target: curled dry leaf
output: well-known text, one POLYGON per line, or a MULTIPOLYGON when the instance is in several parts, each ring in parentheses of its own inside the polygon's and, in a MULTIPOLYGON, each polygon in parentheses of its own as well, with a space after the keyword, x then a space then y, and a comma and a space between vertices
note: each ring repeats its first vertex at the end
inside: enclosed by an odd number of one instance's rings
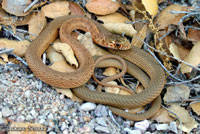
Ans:
POLYGON ((68 15, 70 12, 69 7, 69 3, 66 1, 62 1, 62 2, 60 1, 56 1, 58 2, 54 2, 43 7, 42 8, 41 10, 44 12, 45 16, 51 18, 55 19, 55 18, 68 15))
POLYGON ((53 47, 52 44, 47 50, 47 57, 50 61, 52 64, 58 61, 65 61, 65 58, 62 56, 63 55, 57 52, 56 51, 53 47))
POLYGON ((170 43, 169 48, 170 53, 172 53, 172 55, 176 58, 181 59, 180 56, 179 52, 178 47, 175 43, 170 43))
POLYGON ((118 71, 113 67, 108 67, 108 69, 107 67, 103 73, 103 75, 108 76, 112 76, 118 73, 118 71))
POLYGON ((98 16, 98 20, 100 20, 104 22, 103 26, 108 30, 111 32, 118 34, 126 34, 128 36, 133 37, 137 32, 133 27, 131 24, 126 24, 126 22, 130 22, 130 20, 124 16, 118 13, 112 13, 114 14, 110 14, 105 16, 98 16))
POLYGON ((71 47, 66 43, 54 43, 53 48, 58 52, 63 53, 61 54, 65 57, 66 61, 67 61, 71 64, 69 65, 75 65, 75 67, 78 67, 78 63, 76 59, 73 51, 71 47))
POLYGON ((189 87, 188 87, 184 85, 178 85, 174 86, 171 86, 167 88, 167 91, 163 99, 164 99, 165 102, 171 102, 184 100, 189 98, 190 91, 189 87))
POLYGON ((135 34, 136 36, 137 31, 133 28, 131 24, 119 23, 109 23, 102 25, 108 30, 111 32, 118 34, 122 34, 123 33, 128 36, 133 37, 135 34))
POLYGON ((43 12, 41 11, 42 12, 34 13, 33 14, 31 18, 28 23, 29 25, 28 24, 29 30, 30 36, 29 36, 31 40, 34 40, 41 32, 45 27, 47 22, 43 12))
POLYGON ((169 109, 168 107, 169 111, 170 111, 176 114, 176 117, 174 114, 168 113, 175 118, 179 117, 178 118, 178 121, 179 119, 182 123, 182 126, 180 123, 178 127, 183 131, 187 133, 191 133, 190 132, 192 129, 197 127, 198 125, 198 124, 190 115, 187 110, 179 105, 174 103, 173 105, 172 103, 169 109))
MULTIPOLYGON (((105 87, 105 91, 108 93, 120 94, 119 93, 120 89, 116 87, 105 87)), ((107 84, 116 85, 118 85, 116 81, 111 81, 107 82, 107 84)))
POLYGON ((188 38, 193 40, 194 41, 200 41, 200 30, 194 29, 189 29, 188 32, 188 38))
POLYGON ((159 29, 165 29, 167 27, 171 24, 173 24, 177 25, 180 20, 185 14, 172 14, 171 11, 187 11, 188 9, 187 7, 175 4, 174 5, 170 5, 168 6, 163 10, 161 12, 157 18, 156 17, 155 24, 158 28, 159 29))
POLYGON ((65 95, 74 101, 81 102, 82 102, 82 100, 78 98, 74 95, 73 94, 70 89, 67 89, 55 88, 57 92, 61 93, 65 95))
POLYGON ((99 15, 104 15, 116 12, 119 8, 120 6, 119 2, 118 2, 114 0, 88 0, 88 1, 85 6, 86 6, 87 10, 92 13, 99 15))
POLYGON ((17 41, 5 39, 0 39, 0 48, 5 48, 9 49, 13 48, 15 50, 12 52, 19 56, 24 56, 27 49, 30 44, 30 42, 26 40, 22 41, 17 41))
POLYGON ((190 105, 190 106, 194 112, 198 115, 200 115, 200 102, 192 102, 190 105))
POLYGON ((71 66, 68 64, 67 64, 65 60, 62 60, 54 62, 50 67, 49 65, 50 68, 60 72, 72 72, 76 70, 71 66))
POLYGON ((153 17, 158 13, 158 5, 157 0, 142 0, 142 4, 143 4, 147 12, 153 17))
POLYGON ((151 120, 155 120, 160 123, 169 123, 173 121, 174 120, 171 116, 170 118, 168 111, 164 110, 166 109, 161 108, 151 119, 151 120))
POLYGON ((2 3, 2 8, 7 12, 16 16, 24 16, 28 14, 30 13, 28 12, 25 13, 23 12, 26 7, 31 3, 31 0, 3 0, 2 3))
POLYGON ((3 62, 7 63, 9 60, 8 59, 8 55, 6 54, 1 54, 0 57, 1 57, 3 62))
POLYGON ((29 122, 25 123, 17 122, 12 122, 10 126, 8 127, 13 128, 18 128, 17 130, 13 129, 12 131, 8 131, 8 134, 46 134, 46 127, 40 124, 36 123, 27 123, 29 122))
MULTIPOLYGON (((189 63, 194 66, 197 66, 200 62, 200 52, 199 54, 200 48, 200 41, 199 41, 195 44, 194 45, 191 50, 189 54, 187 54, 189 55, 185 57, 184 61, 189 63)), ((192 71, 192 68, 183 63, 181 65, 181 72, 184 73, 188 73, 192 71)))
POLYGON ((83 9, 83 8, 80 7, 77 3, 73 2, 70 2, 69 0, 69 9, 71 13, 71 15, 84 15, 85 13, 83 9))
POLYGON ((81 33, 78 37, 78 39, 83 46, 89 51, 92 56, 96 56, 94 55, 101 56, 107 54, 109 54, 109 52, 108 52, 94 44, 92 40, 91 34, 88 32, 87 31, 84 35, 82 34, 81 33))

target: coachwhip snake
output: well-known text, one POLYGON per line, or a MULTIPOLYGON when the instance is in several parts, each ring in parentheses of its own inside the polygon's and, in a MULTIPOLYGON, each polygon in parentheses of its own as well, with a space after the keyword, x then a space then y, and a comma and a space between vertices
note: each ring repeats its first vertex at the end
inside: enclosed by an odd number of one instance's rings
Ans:
MULTIPOLYGON (((160 101, 159 96, 164 86, 165 82, 165 76, 164 72, 160 66, 156 62, 152 56, 138 48, 133 46, 130 50, 130 44, 127 39, 119 35, 112 34, 106 30, 99 24, 93 20, 83 16, 64 16, 53 20, 31 44, 27 50, 25 57, 28 64, 30 68, 36 76, 46 83, 56 87, 65 88, 73 88, 72 91, 75 95, 84 100, 108 105, 113 107, 114 112, 128 119, 141 120, 150 116, 152 116, 151 114, 155 113, 155 109, 150 109, 146 116, 137 116, 132 118, 129 114, 117 108, 123 108, 123 109, 140 107, 145 105, 151 102, 158 97, 154 102, 156 105, 153 105, 158 109, 160 101), (82 30, 87 32, 91 32, 94 42, 104 47, 108 47, 110 52, 123 58, 136 65, 146 72, 150 79, 150 81, 146 82, 142 82, 145 86, 145 90, 138 94, 132 95, 122 95, 99 92, 92 91, 82 86, 85 83, 90 79, 94 71, 94 61, 87 49, 86 49, 76 40, 72 38, 71 33, 76 29, 82 30), (57 37, 59 32, 60 38, 62 42, 68 43, 72 48, 79 63, 79 68, 74 72, 65 73, 56 71, 50 68, 43 64, 41 57, 44 52, 49 46, 57 37)), ((134 73, 138 76, 140 75, 139 71, 134 73)), ((144 81, 142 77, 138 77, 139 80, 144 81)))

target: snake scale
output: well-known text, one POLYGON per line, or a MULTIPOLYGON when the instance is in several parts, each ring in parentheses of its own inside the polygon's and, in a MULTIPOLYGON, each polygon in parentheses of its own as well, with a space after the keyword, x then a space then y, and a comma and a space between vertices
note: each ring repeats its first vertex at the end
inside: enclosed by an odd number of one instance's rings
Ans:
POLYGON ((28 48, 25 55, 26 60, 30 68, 33 72, 35 76, 39 78, 46 83, 51 85, 51 86, 63 88, 73 88, 72 91, 75 95, 81 99, 97 103, 105 104, 111 106, 113 112, 124 117, 128 119, 135 120, 140 120, 151 117, 155 112, 159 108, 161 100, 159 96, 164 86, 165 82, 165 75, 163 69, 157 63, 152 56, 140 49, 136 47, 130 45, 129 41, 125 38, 119 35, 112 34, 106 30, 99 24, 95 21, 86 17, 82 16, 62 16, 52 21, 31 44, 28 48), (92 37, 95 43, 103 47, 107 47, 109 51, 113 54, 117 55, 136 65, 144 71, 148 75, 149 79, 145 80, 147 77, 141 73, 143 71, 136 71, 135 74, 145 87, 145 90, 140 93, 133 95, 123 95, 100 92, 91 91, 83 86, 91 77, 94 72, 94 61, 87 49, 86 49, 76 40, 72 38, 71 33, 76 29, 82 30, 86 32, 91 32, 92 37), (75 72, 71 72, 65 73, 56 71, 44 65, 41 59, 42 55, 49 46, 58 36, 59 33, 61 41, 69 44, 72 48, 78 61, 79 65, 75 72), (153 101, 153 106, 148 111, 143 114, 134 115, 127 113, 119 109, 127 109, 140 107, 145 105, 153 101))

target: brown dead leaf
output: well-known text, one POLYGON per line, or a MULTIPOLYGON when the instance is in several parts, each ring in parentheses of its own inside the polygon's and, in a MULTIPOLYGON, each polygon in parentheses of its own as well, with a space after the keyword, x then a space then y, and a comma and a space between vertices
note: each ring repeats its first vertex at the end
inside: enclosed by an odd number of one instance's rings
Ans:
POLYGON ((143 4, 147 12, 153 17, 158 13, 158 5, 157 0, 142 0, 142 4, 143 4))
POLYGON ((151 119, 151 120, 155 120, 160 123, 168 123, 174 120, 171 116, 170 118, 168 111, 164 110, 166 109, 161 108, 151 119))
POLYGON ((29 12, 25 13, 23 12, 26 7, 31 3, 31 0, 3 0, 2 3, 2 8, 7 12, 14 15, 19 16, 24 16, 28 14, 29 14, 29 12))
POLYGON ((185 6, 178 5, 176 4, 172 4, 174 5, 170 5, 163 10, 161 12, 157 18, 156 17, 155 24, 158 28, 159 29, 164 29, 170 25, 170 24, 174 24, 177 25, 180 20, 185 14, 173 14, 169 12, 174 11, 186 11, 189 9, 185 6))
POLYGON ((192 129, 197 127, 198 125, 198 124, 190 115, 186 109, 182 107, 178 104, 174 104, 176 103, 172 104, 171 105, 169 109, 168 107, 169 111, 170 111, 176 114, 176 117, 174 114, 168 113, 175 118, 179 117, 177 118, 182 122, 182 126, 181 123, 178 127, 180 128, 178 129, 183 129, 181 130, 187 133, 191 133, 190 132, 192 129))
POLYGON ((68 61, 69 64, 71 65, 75 65, 75 67, 78 67, 78 63, 76 59, 73 51, 71 47, 72 46, 70 46, 66 43, 61 43, 57 42, 59 43, 54 43, 53 47, 57 52, 62 53, 62 54, 65 58, 67 62, 68 61))
POLYGON ((45 16, 51 18, 55 19, 55 18, 63 16, 67 16, 70 12, 69 7, 69 3, 66 1, 61 1, 63 2, 59 1, 56 1, 58 2, 54 2, 43 7, 42 8, 41 10, 44 12, 45 16))
POLYGON ((1 54, 0 57, 3 61, 4 62, 6 63, 9 62, 8 57, 8 55, 6 54, 1 54))
POLYGON ((80 102, 84 101, 78 98, 74 95, 73 94, 70 89, 67 89, 55 88, 57 92, 62 93, 64 95, 65 95, 74 101, 80 102))
POLYGON ((16 55, 24 57, 22 56, 24 56, 27 49, 30 44, 30 42, 26 40, 22 41, 17 41, 5 39, 0 39, 0 48, 5 48, 9 49, 13 48, 15 50, 13 51, 16 55))
POLYGON ((85 6, 86 6, 87 10, 92 13, 99 15, 103 15, 110 14, 115 12, 119 9, 120 5, 119 2, 111 0, 88 0, 88 1, 85 6))
POLYGON ((142 29, 134 36, 133 36, 131 44, 139 48, 141 48, 144 43, 144 40, 146 37, 148 26, 146 25, 144 25, 142 29))
POLYGON ((29 22, 28 21, 29 26, 28 24, 29 30, 30 36, 29 36, 31 40, 34 40, 41 32, 45 27, 47 22, 43 12, 41 11, 42 12, 35 13, 33 14, 29 22))
POLYGON ((27 123, 29 122, 25 123, 17 122, 12 122, 10 126, 8 127, 11 128, 16 128, 17 130, 8 131, 8 134, 46 134, 46 127, 40 124, 36 123, 27 123))
POLYGON ((77 3, 73 2, 70 2, 69 0, 69 8, 72 16, 73 15, 84 15, 85 13, 83 9, 83 8, 80 7, 77 3))
POLYGON ((54 62, 50 67, 49 65, 50 68, 60 72, 72 72, 76 70, 71 66, 68 64, 67 64, 65 60, 62 60, 54 62))
POLYGON ((174 86, 171 86, 167 88, 167 91, 163 99, 164 99, 165 102, 169 102, 178 101, 184 100, 189 98, 190 90, 187 86, 183 85, 178 85, 174 86))
MULTIPOLYGON (((200 41, 199 41, 195 44, 194 45, 191 50, 187 57, 185 57, 184 61, 189 63, 194 66, 197 66, 200 62, 200 52, 199 54, 200 48, 200 41)), ((188 66, 187 65, 182 63, 181 66, 181 72, 183 73, 187 73, 192 71, 192 68, 188 66)))
POLYGON ((200 115, 200 102, 194 102, 190 104, 190 106, 194 112, 198 115, 200 115))
POLYGON ((62 54, 61 54, 57 52, 56 51, 53 47, 52 44, 47 50, 47 57, 50 61, 52 64, 58 61, 65 61, 65 59, 62 54))
POLYGON ((193 29, 189 29, 188 32, 188 38, 189 38, 195 41, 200 41, 200 30, 193 29))
POLYGON ((172 52, 172 55, 176 58, 181 59, 180 56, 179 52, 178 47, 175 43, 171 43, 169 46, 169 50, 171 54, 172 52))

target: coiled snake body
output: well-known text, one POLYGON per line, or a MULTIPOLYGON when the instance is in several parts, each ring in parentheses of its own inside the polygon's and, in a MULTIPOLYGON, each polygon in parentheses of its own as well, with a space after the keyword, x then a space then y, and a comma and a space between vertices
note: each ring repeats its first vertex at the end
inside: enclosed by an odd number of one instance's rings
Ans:
POLYGON ((165 81, 165 77, 164 72, 160 66, 156 62, 149 54, 134 46, 130 49, 130 44, 125 38, 118 35, 112 34, 106 30, 99 24, 93 20, 86 17, 80 16, 64 16, 56 19, 51 22, 42 32, 31 44, 27 50, 25 57, 28 64, 30 68, 36 76, 46 83, 56 87, 65 88, 73 88, 72 90, 75 95, 84 100, 105 104, 113 107, 114 112, 126 118, 130 119, 139 120, 150 117, 160 105, 159 106, 160 100, 159 95, 163 88, 165 81), (86 49, 76 40, 72 38, 71 34, 74 29, 79 29, 87 32, 91 32, 94 42, 104 47, 108 47, 110 52, 123 58, 136 65, 146 72, 150 79, 147 83, 144 79, 149 79, 145 77, 140 77, 140 71, 134 73, 138 76, 138 80, 144 81, 143 85, 145 85, 145 90, 138 94, 129 96, 114 94, 99 92, 91 91, 84 87, 82 85, 88 81, 92 75, 94 71, 94 60, 86 49), (69 44, 72 48, 79 63, 79 68, 74 72, 65 73, 56 71, 49 68, 42 63, 41 57, 44 52, 49 46, 58 36, 59 31, 61 41, 69 44), (157 97, 159 98, 154 101, 155 105, 155 109, 150 109, 146 116, 140 116, 134 117, 125 112, 115 108, 123 108, 123 109, 139 107, 143 106, 153 101, 157 97))

